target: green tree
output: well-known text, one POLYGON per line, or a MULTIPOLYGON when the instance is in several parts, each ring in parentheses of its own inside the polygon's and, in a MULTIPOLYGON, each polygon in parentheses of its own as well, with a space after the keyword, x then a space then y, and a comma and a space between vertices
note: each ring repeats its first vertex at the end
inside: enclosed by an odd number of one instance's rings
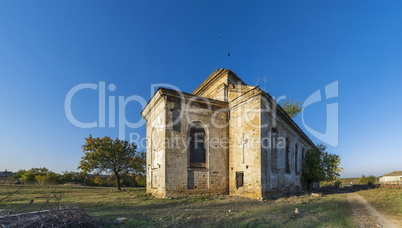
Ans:
POLYGON ((141 172, 144 169, 145 163, 138 164, 138 161, 143 161, 137 157, 144 157, 144 154, 136 151, 136 145, 125 140, 120 140, 117 138, 114 140, 109 137, 97 138, 93 138, 91 134, 88 138, 85 138, 86 143, 82 146, 84 154, 85 155, 81 158, 80 165, 77 167, 87 173, 94 172, 99 174, 106 173, 114 175, 118 190, 121 190, 121 181, 123 177, 131 173, 141 172))
POLYGON ((328 152, 323 152, 322 156, 322 160, 324 169, 324 179, 327 181, 334 181, 338 179, 343 168, 340 167, 340 156, 338 155, 332 154, 328 152))
POLYGON ((292 118, 294 118, 301 112, 303 107, 302 108, 302 103, 295 100, 290 99, 288 100, 287 100, 281 104, 282 109, 292 118))
POLYGON ((84 175, 78 172, 74 172, 70 171, 71 172, 66 171, 63 171, 62 174, 62 181, 65 183, 84 183, 84 175))
POLYGON ((62 176, 62 175, 56 173, 51 171, 47 171, 45 175, 37 175, 36 177, 36 181, 42 184, 59 184, 63 183, 62 176))
POLYGON ((363 174, 361 178, 359 178, 358 182, 361 184, 371 185, 370 186, 376 183, 377 179, 376 177, 371 175, 372 176, 367 177, 364 175, 363 174))
POLYGON ((21 175, 20 180, 26 182, 36 182, 49 171, 47 168, 43 167, 44 168, 32 168, 24 173, 21 171, 22 172, 18 175, 21 175))
POLYGON ((93 177, 93 181, 96 185, 100 186, 104 186, 106 184, 106 180, 102 177, 99 175, 97 175, 93 177))
POLYGON ((338 179, 343 168, 340 167, 340 158, 338 155, 332 154, 326 151, 326 146, 320 144, 310 149, 306 152, 304 166, 303 179, 309 189, 310 189, 313 182, 328 181, 333 181, 338 179))
POLYGON ((27 171, 25 169, 21 169, 17 171, 12 177, 12 178, 17 180, 21 180, 22 175, 26 173, 27 171))
POLYGON ((26 182, 36 182, 36 175, 34 173, 30 172, 27 172, 23 174, 22 175, 20 179, 21 181, 26 182))
POLYGON ((377 178, 375 176, 371 175, 366 179, 368 179, 367 184, 371 186, 372 185, 376 183, 377 182, 377 178))

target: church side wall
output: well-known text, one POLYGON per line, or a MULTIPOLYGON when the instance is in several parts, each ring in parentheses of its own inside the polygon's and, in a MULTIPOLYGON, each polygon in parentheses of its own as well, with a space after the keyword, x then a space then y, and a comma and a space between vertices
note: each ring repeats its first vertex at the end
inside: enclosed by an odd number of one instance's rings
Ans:
POLYGON ((272 127, 271 116, 266 114, 265 112, 268 112, 266 108, 265 104, 262 104, 261 115, 261 147, 262 145, 261 154, 261 177, 262 190, 265 195, 267 191, 271 189, 270 185, 272 181, 271 168, 270 164, 271 158, 270 156, 271 152, 270 147, 271 149, 271 133, 270 128, 272 127))
POLYGON ((166 134, 167 141, 166 154, 166 184, 167 196, 172 197, 181 195, 202 194, 227 194, 228 176, 227 172, 228 166, 228 153, 227 144, 224 139, 228 137, 227 118, 227 111, 217 112, 213 106, 212 110, 203 104, 192 102, 190 106, 180 103, 180 99, 168 97, 167 109, 167 117, 166 121, 167 125, 166 134), (206 134, 205 146, 206 148, 206 162, 205 167, 195 168, 190 167, 190 161, 188 144, 189 136, 189 125, 196 122, 205 128, 206 134), (182 113, 176 124, 170 124, 177 119, 177 110, 182 113), (217 127, 218 124, 223 127, 217 127))
POLYGON ((229 149, 230 153, 229 166, 229 194, 258 199, 262 199, 261 178, 261 166, 260 121, 261 116, 260 109, 260 96, 252 96, 254 97, 249 97, 242 101, 238 100, 237 104, 233 104, 230 108, 229 135, 230 141, 230 145, 229 149))
POLYGON ((149 114, 146 127, 147 145, 146 152, 146 170, 147 180, 146 190, 147 192, 159 197, 165 197, 166 193, 165 176, 165 149, 164 145, 166 126, 166 112, 165 107, 166 103, 164 99, 161 99, 159 103, 154 106, 152 111, 149 114))
MULTIPOLYGON (((302 178, 303 150, 304 148, 304 155, 310 147, 309 143, 304 140, 299 133, 292 128, 289 124, 278 115, 274 119, 271 111, 264 111, 264 107, 261 113, 261 122, 262 126, 261 131, 261 136, 265 144, 262 148, 262 185, 264 197, 268 197, 273 196, 278 193, 289 192, 303 188, 302 187, 302 178), (274 169, 274 162, 272 154, 274 150, 271 143, 272 139, 272 128, 276 128, 278 133, 277 150, 277 169, 274 169), (288 138, 289 144, 289 156, 288 160, 290 169, 290 173, 286 171, 286 138, 288 138), (296 146, 297 148, 297 154, 296 151, 296 146)), ((263 102, 262 106, 269 106, 269 102, 263 102)), ((272 110, 271 106, 268 110, 272 110)))

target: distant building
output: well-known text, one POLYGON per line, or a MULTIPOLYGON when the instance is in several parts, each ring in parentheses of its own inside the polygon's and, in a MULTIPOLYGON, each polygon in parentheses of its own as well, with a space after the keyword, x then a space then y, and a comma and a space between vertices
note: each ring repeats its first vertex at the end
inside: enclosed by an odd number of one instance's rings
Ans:
POLYGON ((0 171, 0 177, 9 177, 13 175, 14 175, 14 173, 10 171, 6 170, 4 171, 0 171))
POLYGON ((402 184, 402 171, 395 171, 384 175, 379 178, 380 183, 385 184, 402 184))

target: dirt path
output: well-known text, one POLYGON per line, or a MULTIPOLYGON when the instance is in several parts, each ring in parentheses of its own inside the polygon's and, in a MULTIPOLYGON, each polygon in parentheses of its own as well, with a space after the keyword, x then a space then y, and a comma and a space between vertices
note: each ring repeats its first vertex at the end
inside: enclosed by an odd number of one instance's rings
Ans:
POLYGON ((398 228, 399 226, 391 222, 370 205, 364 198, 359 195, 355 193, 349 193, 348 196, 348 200, 352 208, 353 213, 355 220, 357 223, 359 227, 375 227, 394 228, 398 228))

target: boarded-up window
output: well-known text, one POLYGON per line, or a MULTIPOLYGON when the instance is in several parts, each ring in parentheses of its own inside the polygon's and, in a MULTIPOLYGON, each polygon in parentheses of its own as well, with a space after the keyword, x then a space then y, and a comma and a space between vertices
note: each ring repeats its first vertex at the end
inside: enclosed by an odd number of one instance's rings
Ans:
POLYGON ((286 138, 286 145, 285 149, 286 147, 285 156, 285 165, 286 173, 290 173, 291 172, 290 159, 290 155, 289 140, 290 139, 286 138))
POLYGON ((278 133, 276 129, 277 128, 272 128, 271 131, 271 168, 273 171, 277 171, 278 169, 278 156, 277 147, 278 139, 277 141, 278 133))
POLYGON ((303 146, 302 151, 302 158, 301 159, 302 163, 301 167, 302 169, 302 173, 304 173, 305 158, 305 149, 303 146))
POLYGON ((299 174, 298 159, 298 144, 296 144, 295 147, 295 170, 296 174, 299 174))
POLYGON ((243 187, 244 183, 244 173, 242 172, 236 172, 236 188, 243 187))
POLYGON ((195 183, 194 172, 193 170, 189 170, 188 173, 188 189, 194 189, 195 187, 195 183))
POLYGON ((181 107, 180 103, 176 103, 175 102, 174 107, 172 110, 172 118, 173 130, 176 131, 180 132, 181 130, 181 117, 180 119, 181 111, 181 107))
POLYGON ((190 127, 190 166, 193 167, 205 167, 206 159, 205 137, 205 132, 204 128, 200 125, 199 124, 195 124, 190 127))

